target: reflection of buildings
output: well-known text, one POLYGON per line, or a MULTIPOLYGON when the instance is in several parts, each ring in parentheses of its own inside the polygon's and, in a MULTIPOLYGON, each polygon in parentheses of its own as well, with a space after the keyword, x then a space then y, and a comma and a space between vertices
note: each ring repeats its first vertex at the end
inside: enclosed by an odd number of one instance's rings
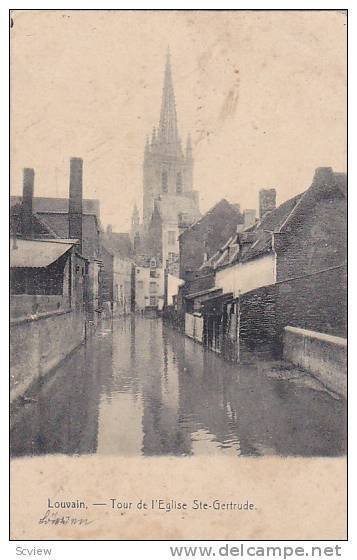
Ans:
POLYGON ((11 453, 14 457, 18 455, 67 454, 80 454, 95 453, 97 449, 98 417, 98 407, 100 387, 100 372, 102 365, 102 356, 89 340, 86 345, 76 352, 69 358, 54 372, 50 378, 46 378, 43 384, 34 388, 33 399, 26 403, 17 403, 12 415, 14 423, 11 429, 11 453))
POLYGON ((299 388, 300 398, 296 396, 296 385, 290 381, 272 381, 263 372, 259 363, 241 365, 239 369, 208 350, 203 350, 192 340, 178 338, 176 334, 168 329, 168 341, 173 350, 178 369, 179 419, 186 428, 188 438, 192 440, 192 452, 204 454, 232 452, 241 455, 260 455, 267 454, 312 456, 325 455, 338 455, 344 453, 345 423, 342 412, 343 402, 339 408, 337 419, 329 413, 329 399, 319 398, 319 403, 316 407, 316 392, 307 387, 305 389, 299 388))
POLYGON ((143 339, 148 328, 149 332, 146 336, 146 347, 142 348, 142 352, 147 362, 142 365, 141 375, 143 409, 143 444, 142 451, 144 455, 185 455, 190 453, 190 442, 185 430, 180 423, 178 406, 179 402, 177 369, 175 365, 172 348, 168 345, 165 336, 162 336, 162 323, 156 320, 148 323, 140 322, 137 326, 137 336, 143 339))

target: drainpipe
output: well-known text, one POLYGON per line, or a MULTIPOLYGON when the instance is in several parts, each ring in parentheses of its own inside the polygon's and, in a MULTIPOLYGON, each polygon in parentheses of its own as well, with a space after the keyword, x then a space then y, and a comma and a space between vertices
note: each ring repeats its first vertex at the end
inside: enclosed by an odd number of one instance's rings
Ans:
POLYGON ((240 363, 240 290, 238 290, 237 306, 236 310, 237 312, 236 327, 236 331, 237 351, 237 363, 240 363))

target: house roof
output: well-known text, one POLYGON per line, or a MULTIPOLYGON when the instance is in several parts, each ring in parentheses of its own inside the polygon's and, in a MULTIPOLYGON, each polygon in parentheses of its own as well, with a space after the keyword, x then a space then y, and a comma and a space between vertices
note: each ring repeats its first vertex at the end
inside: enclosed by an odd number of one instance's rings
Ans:
POLYGON ((211 208, 203 215, 197 218, 190 226, 180 233, 180 237, 183 238, 191 231, 202 223, 208 221, 218 212, 226 210, 230 211, 236 214, 237 218, 237 225, 244 222, 244 218, 240 211, 240 207, 238 205, 229 203, 226 199, 223 198, 211 208))
POLYGON ((236 262, 245 262, 272 251, 272 234, 282 232, 294 226, 294 220, 304 212, 310 211, 317 199, 333 192, 340 196, 346 197, 346 175, 342 173, 334 173, 331 168, 317 168, 311 185, 307 190, 286 201, 269 213, 258 223, 232 236, 230 240, 207 262, 203 266, 210 266, 215 269, 223 268, 236 262))
MULTIPOLYGON (((57 233, 36 214, 32 214, 32 231, 33 235, 39 238, 56 238, 58 237, 57 233)), ((10 208, 10 232, 19 236, 23 235, 22 226, 22 204, 18 203, 10 208)))
POLYGON ((280 205, 279 207, 269 213, 259 222, 243 231, 232 236, 228 243, 210 259, 210 263, 206 263, 217 269, 222 268, 237 261, 244 262, 268 252, 272 249, 272 232, 278 231, 301 198, 303 194, 299 194, 280 205))
MULTIPOLYGON (((68 198, 37 197, 33 197, 33 212, 38 213, 45 212, 62 213, 66 214, 69 210, 69 202, 68 198)), ((95 214, 99 221, 100 215, 100 202, 96 199, 83 199, 83 214, 95 214)), ((10 196, 10 207, 22 202, 22 196, 10 196)))
MULTIPOLYGON (((44 224, 54 231, 61 238, 67 238, 69 235, 69 213, 56 213, 49 211, 51 212, 40 212, 36 214, 44 224)), ((99 231, 99 226, 96 214, 84 214, 82 218, 83 222, 83 227, 85 228, 87 224, 90 225, 90 223, 94 221, 96 225, 97 230, 99 231)))
POLYGON ((11 268, 43 268, 48 266, 57 260, 74 246, 79 241, 75 240, 64 239, 42 240, 36 240, 16 239, 15 243, 11 243, 10 252, 10 264, 11 268))

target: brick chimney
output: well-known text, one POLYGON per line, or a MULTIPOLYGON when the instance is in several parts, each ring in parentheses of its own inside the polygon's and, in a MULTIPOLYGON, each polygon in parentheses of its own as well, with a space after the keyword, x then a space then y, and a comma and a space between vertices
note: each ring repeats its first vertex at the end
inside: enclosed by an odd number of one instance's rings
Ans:
POLYGON ((313 183, 322 186, 333 183, 334 177, 333 169, 330 167, 320 167, 316 169, 314 174, 313 183))
POLYGON ((271 188, 269 189, 261 189, 259 192, 259 216, 260 220, 269 212, 276 208, 276 188, 271 188))
POLYGON ((75 239, 79 239, 79 246, 80 254, 82 251, 82 217, 83 195, 83 184, 82 180, 83 170, 83 160, 80 158, 71 158, 70 163, 70 174, 69 197, 69 237, 75 239))
POLYGON ((32 231, 33 199, 34 189, 34 169, 30 168, 23 168, 23 193, 22 200, 21 219, 22 233, 24 237, 31 237, 33 232, 32 231))
POLYGON ((244 222, 243 229, 245 229, 255 224, 256 217, 256 213, 255 209, 245 209, 243 213, 244 222))

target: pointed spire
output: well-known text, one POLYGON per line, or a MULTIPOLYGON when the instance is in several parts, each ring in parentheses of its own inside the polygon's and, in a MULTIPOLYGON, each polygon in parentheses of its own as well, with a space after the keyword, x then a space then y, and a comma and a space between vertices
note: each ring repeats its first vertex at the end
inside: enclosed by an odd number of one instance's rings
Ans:
POLYGON ((159 144, 166 144, 177 147, 178 139, 177 114, 176 113, 175 98, 172 77, 170 56, 170 52, 168 48, 166 59, 161 109, 158 136, 159 144))
POLYGON ((191 136, 189 132, 187 139, 186 150, 186 159, 192 159, 192 145, 191 136))

